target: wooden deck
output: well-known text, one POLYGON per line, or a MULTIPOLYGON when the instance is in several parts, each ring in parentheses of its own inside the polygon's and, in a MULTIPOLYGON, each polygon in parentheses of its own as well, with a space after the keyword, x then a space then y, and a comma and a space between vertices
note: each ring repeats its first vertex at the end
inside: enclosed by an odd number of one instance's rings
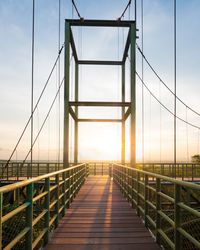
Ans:
POLYGON ((131 208, 127 201, 123 197, 117 187, 109 177, 103 176, 88 177, 86 182, 79 192, 71 206, 67 211, 66 215, 60 222, 59 226, 54 232, 49 243, 45 248, 45 250, 123 250, 137 250, 142 249, 153 250, 160 249, 151 236, 149 231, 144 226, 140 218, 136 214, 135 210, 131 208))

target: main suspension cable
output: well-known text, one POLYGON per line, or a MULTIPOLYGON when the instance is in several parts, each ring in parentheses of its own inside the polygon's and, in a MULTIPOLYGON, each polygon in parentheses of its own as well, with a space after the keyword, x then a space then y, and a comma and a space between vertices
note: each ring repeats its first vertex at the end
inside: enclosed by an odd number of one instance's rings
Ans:
MULTIPOLYGON (((147 90, 158 103, 172 115, 175 116, 175 114, 160 101, 153 93, 148 87, 142 79, 140 75, 136 72, 135 72, 137 76, 141 82, 147 90)), ((192 127, 199 129, 200 129, 200 127, 187 121, 176 115, 176 118, 181 121, 191 126, 192 127)))
MULTIPOLYGON (((142 52, 141 48, 140 48, 137 43, 136 46, 138 50, 148 65, 153 72, 156 76, 161 82, 168 90, 172 95, 175 95, 174 93, 162 79, 158 74, 156 71, 145 56, 142 52)), ((176 99, 191 111, 197 115, 200 116, 200 113, 196 111, 189 106, 182 100, 177 96, 176 97, 176 99)))
POLYGON ((37 108, 43 95, 48 84, 52 75, 57 64, 59 58, 64 47, 64 44, 63 44, 59 52, 55 62, 48 77, 46 82, 36 103, 32 113, 27 122, 17 142, 8 160, 5 165, 5 169, 7 167, 15 152, 20 142, 23 137, 24 133, 25 133, 35 111, 37 108))

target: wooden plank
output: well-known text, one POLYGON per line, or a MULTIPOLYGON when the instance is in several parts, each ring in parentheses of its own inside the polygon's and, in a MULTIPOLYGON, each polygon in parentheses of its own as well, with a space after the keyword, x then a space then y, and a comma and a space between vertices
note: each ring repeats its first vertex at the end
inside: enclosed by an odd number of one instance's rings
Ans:
POLYGON ((45 249, 49 250, 53 249, 60 250, 64 249, 69 250, 125 250, 140 249, 153 250, 160 249, 151 236, 150 232, 145 228, 140 218, 136 214, 136 210, 132 209, 130 205, 121 194, 117 187, 108 176, 94 176, 88 178, 85 184, 81 189, 71 205, 63 219, 62 219, 45 249))
POLYGON ((136 222, 141 223, 140 219, 138 218, 127 218, 123 219, 117 218, 110 219, 88 218, 84 219, 72 218, 65 218, 59 223, 71 223, 78 224, 76 223, 90 224, 94 224, 95 221, 95 223, 104 224, 112 224, 110 223, 116 224, 125 223, 129 224, 136 223, 136 222))
POLYGON ((145 250, 143 249, 152 250, 157 250, 159 249, 157 245, 154 243, 150 243, 146 244, 137 244, 131 245, 133 244, 128 244, 112 245, 108 244, 100 245, 102 244, 96 245, 87 245, 87 249, 85 245, 80 245, 76 244, 72 245, 68 244, 67 246, 63 245, 59 245, 51 244, 48 245, 48 250, 86 250, 145 250))
MULTIPOLYGON (((92 233, 112 233, 121 232, 126 233, 133 232, 146 232, 146 229, 144 227, 138 228, 132 228, 134 227, 129 228, 111 227, 103 227, 101 228, 93 228, 92 233)), ((56 229, 56 233, 55 236, 58 233, 65 233, 63 232, 70 233, 78 233, 76 232, 83 233, 91 233, 91 229, 88 227, 84 228, 70 227, 72 228, 66 227, 60 227, 56 229)))
POLYGON ((64 244, 62 245, 73 244, 89 245, 92 244, 125 244, 146 243, 150 243, 154 242, 152 237, 149 234, 149 237, 145 237, 147 236, 140 238, 141 237, 135 238, 95 238, 90 237, 86 238, 69 238, 53 237, 51 240, 51 244, 60 244, 58 245, 64 244))
POLYGON ((90 238, 88 237, 95 238, 131 238, 146 237, 150 237, 149 232, 145 231, 141 232, 136 231, 136 232, 101 232, 103 233, 97 232, 58 232, 58 230, 54 236, 54 238, 90 238))
POLYGON ((106 228, 104 227, 110 228, 114 227, 127 228, 132 228, 136 227, 137 228, 141 228, 139 227, 143 228, 145 226, 141 223, 139 223, 132 225, 134 224, 120 223, 113 223, 115 224, 111 223, 110 224, 96 223, 95 222, 90 224, 88 223, 89 224, 81 223, 83 224, 77 223, 76 224, 70 223, 60 224, 59 227, 70 227, 85 228, 83 227, 89 228, 87 227, 91 228, 91 230, 94 228, 106 228))

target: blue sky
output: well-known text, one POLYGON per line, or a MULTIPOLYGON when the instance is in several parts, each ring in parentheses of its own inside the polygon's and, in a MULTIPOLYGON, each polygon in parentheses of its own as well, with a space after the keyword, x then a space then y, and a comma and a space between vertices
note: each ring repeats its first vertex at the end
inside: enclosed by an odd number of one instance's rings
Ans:
MULTIPOLYGON (((0 109, 1 120, 0 127, 0 158, 8 158, 30 114, 31 62, 31 11, 32 5, 30 0, 8 0, 0 2, 0 43, 1 47, 0 60, 0 98, 1 102, 0 109)), ((195 109, 200 111, 200 103, 199 98, 200 86, 199 82, 200 76, 200 52, 199 47, 200 41, 199 28, 200 0, 177 0, 177 95, 195 109)), ((173 0, 144 0, 144 53, 164 81, 173 89, 173 0)), ((35 50, 34 99, 36 100, 46 80, 57 55, 58 47, 58 0, 36 0, 35 33, 35 50)), ((145 91, 145 160, 171 160, 173 156, 173 118, 150 98, 149 94, 145 91), (160 145, 160 136, 162 140, 162 145, 160 145)), ((97 124, 81 124, 80 131, 80 159, 90 159, 95 155, 96 159, 120 159, 120 127, 116 126, 97 124)), ((86 30, 79 28, 74 31, 79 55, 90 57, 120 57, 122 51, 124 36, 122 30, 86 30)), ((87 68, 81 68, 80 98, 92 100, 93 98, 109 100, 118 100, 120 85, 120 73, 118 69, 102 68, 93 69, 87 68), (89 91, 83 91, 87 87, 89 91)), ((76 0, 77 5, 82 16, 86 19, 116 19, 120 15, 128 2, 124 0, 95 1, 91 0, 76 0)), ((50 118, 45 127, 44 131, 35 147, 34 159, 57 159, 58 131, 58 103, 57 103, 50 118)), ((198 152, 198 130, 188 127, 178 121, 178 159, 186 161, 189 156, 198 152)), ((56 71, 43 101, 37 111, 34 121, 36 134, 58 85, 56 71)), ((141 84, 137 80, 137 159, 141 160, 141 84)), ((61 0, 61 42, 63 44, 64 18, 77 18, 76 13, 72 9, 71 0, 61 0)), ((159 97, 159 88, 160 84, 145 64, 144 77, 145 81, 151 89, 159 97)), ((29 130, 23 140, 14 158, 22 160, 30 144, 29 130)), ((161 99, 169 108, 173 110, 173 97, 161 86, 161 99)), ((140 1, 138 1, 137 23, 139 38, 137 42, 141 45, 140 1)), ((120 111, 112 110, 107 111, 102 110, 100 116, 118 116, 120 111)), ((189 121, 199 125, 200 119, 188 112, 187 116, 189 121)), ((178 103, 178 112, 181 117, 186 118, 186 109, 178 103)), ((141 57, 137 53, 137 71, 141 73, 141 57)), ((83 115, 96 115, 97 110, 87 111, 81 111, 83 115)), ((133 3, 130 10, 130 18, 134 18, 134 8, 133 3)), ((61 66, 63 69, 63 57, 61 57, 61 66)), ((71 74, 73 76, 74 70, 72 65, 71 74)), ((125 18, 129 18, 128 11, 125 18)), ((72 141, 69 147, 73 147, 72 141)))

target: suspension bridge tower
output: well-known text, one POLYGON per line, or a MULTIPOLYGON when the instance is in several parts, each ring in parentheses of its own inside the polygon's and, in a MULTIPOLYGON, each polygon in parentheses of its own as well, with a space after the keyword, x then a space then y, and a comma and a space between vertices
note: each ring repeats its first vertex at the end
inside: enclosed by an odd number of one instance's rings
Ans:
POLYGON ((69 165, 69 132, 70 128, 69 123, 70 114, 74 121, 74 163, 78 162, 78 138, 79 122, 116 122, 121 123, 121 162, 125 163, 125 123, 130 114, 130 162, 132 167, 135 167, 136 135, 135 131, 136 109, 136 97, 135 74, 135 51, 136 29, 135 21, 109 20, 77 20, 65 19, 65 53, 64 72, 65 76, 64 89, 64 138, 63 155, 64 169, 69 165), (79 60, 72 31, 72 26, 93 27, 106 27, 119 28, 119 27, 128 29, 128 33, 125 44, 122 59, 117 61, 99 60, 79 60), (79 65, 107 65, 105 66, 114 65, 121 68, 121 102, 107 102, 103 101, 93 102, 85 100, 86 101, 79 101, 79 65), (117 107, 121 109, 121 115, 120 119, 80 119, 78 113, 79 106, 86 107, 117 107), (70 100, 70 51, 72 51, 73 58, 75 63, 74 87, 75 92, 74 101, 70 100), (130 68, 130 80, 128 79, 130 86, 130 94, 129 101, 126 101, 125 90, 125 76, 127 61, 127 57, 131 60, 128 64, 130 68))

